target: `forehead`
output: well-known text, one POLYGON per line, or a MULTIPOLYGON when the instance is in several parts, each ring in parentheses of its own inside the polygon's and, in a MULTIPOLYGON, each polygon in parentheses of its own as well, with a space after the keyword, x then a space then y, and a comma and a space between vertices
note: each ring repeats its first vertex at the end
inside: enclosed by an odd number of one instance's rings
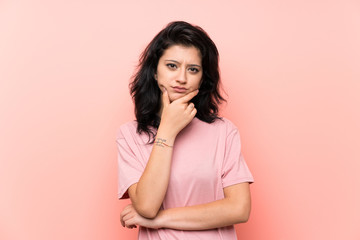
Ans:
POLYGON ((193 46, 173 45, 165 50, 163 54, 160 59, 167 60, 183 61, 190 62, 194 64, 201 64, 201 53, 199 49, 193 46))

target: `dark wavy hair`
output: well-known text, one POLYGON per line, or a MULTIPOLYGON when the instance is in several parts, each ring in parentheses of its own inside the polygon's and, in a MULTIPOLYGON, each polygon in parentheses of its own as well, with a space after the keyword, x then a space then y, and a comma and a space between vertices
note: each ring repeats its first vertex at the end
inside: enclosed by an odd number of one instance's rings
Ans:
POLYGON ((158 63, 165 50, 174 45, 179 45, 188 47, 192 46, 200 50, 202 58, 202 66, 203 72, 201 85, 199 89, 199 93, 192 100, 197 110, 196 117, 204 122, 211 123, 218 119, 218 104, 225 100, 221 95, 219 90, 220 82, 219 65, 218 67, 219 55, 216 46, 205 31, 201 27, 192 25, 183 21, 171 22, 162 30, 157 34, 145 49, 140 56, 139 63, 137 70, 133 76, 133 80, 130 84, 130 92, 135 104, 135 113, 138 125, 137 128, 138 133, 146 132, 153 141, 160 123, 160 118, 158 115, 161 105, 161 92, 155 79, 158 63))

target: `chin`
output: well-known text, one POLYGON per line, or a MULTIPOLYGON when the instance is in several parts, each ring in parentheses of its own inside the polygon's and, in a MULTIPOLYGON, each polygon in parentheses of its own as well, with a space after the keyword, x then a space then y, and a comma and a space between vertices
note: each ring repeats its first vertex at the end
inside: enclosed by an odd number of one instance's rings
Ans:
POLYGON ((172 102, 178 99, 179 98, 176 98, 170 97, 170 102, 172 102))
POLYGON ((183 96, 185 95, 183 94, 173 94, 169 96, 170 102, 172 102, 182 97, 183 96))

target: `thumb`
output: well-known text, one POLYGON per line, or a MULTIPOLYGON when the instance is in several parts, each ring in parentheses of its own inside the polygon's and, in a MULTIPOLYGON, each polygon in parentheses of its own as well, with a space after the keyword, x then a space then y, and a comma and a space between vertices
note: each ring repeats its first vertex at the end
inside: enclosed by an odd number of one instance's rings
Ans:
POLYGON ((170 104, 170 100, 168 94, 168 93, 165 87, 163 87, 162 96, 162 102, 163 106, 168 106, 170 104))

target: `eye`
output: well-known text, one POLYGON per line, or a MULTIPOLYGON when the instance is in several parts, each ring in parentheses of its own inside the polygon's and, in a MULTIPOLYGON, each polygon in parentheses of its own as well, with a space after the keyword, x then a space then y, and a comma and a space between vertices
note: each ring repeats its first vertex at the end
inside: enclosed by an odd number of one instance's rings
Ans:
POLYGON ((199 72, 199 69, 195 68, 196 67, 192 67, 188 69, 190 72, 195 73, 199 72))
POLYGON ((175 69, 178 67, 176 65, 172 63, 169 63, 165 65, 167 66, 171 69, 175 69))

